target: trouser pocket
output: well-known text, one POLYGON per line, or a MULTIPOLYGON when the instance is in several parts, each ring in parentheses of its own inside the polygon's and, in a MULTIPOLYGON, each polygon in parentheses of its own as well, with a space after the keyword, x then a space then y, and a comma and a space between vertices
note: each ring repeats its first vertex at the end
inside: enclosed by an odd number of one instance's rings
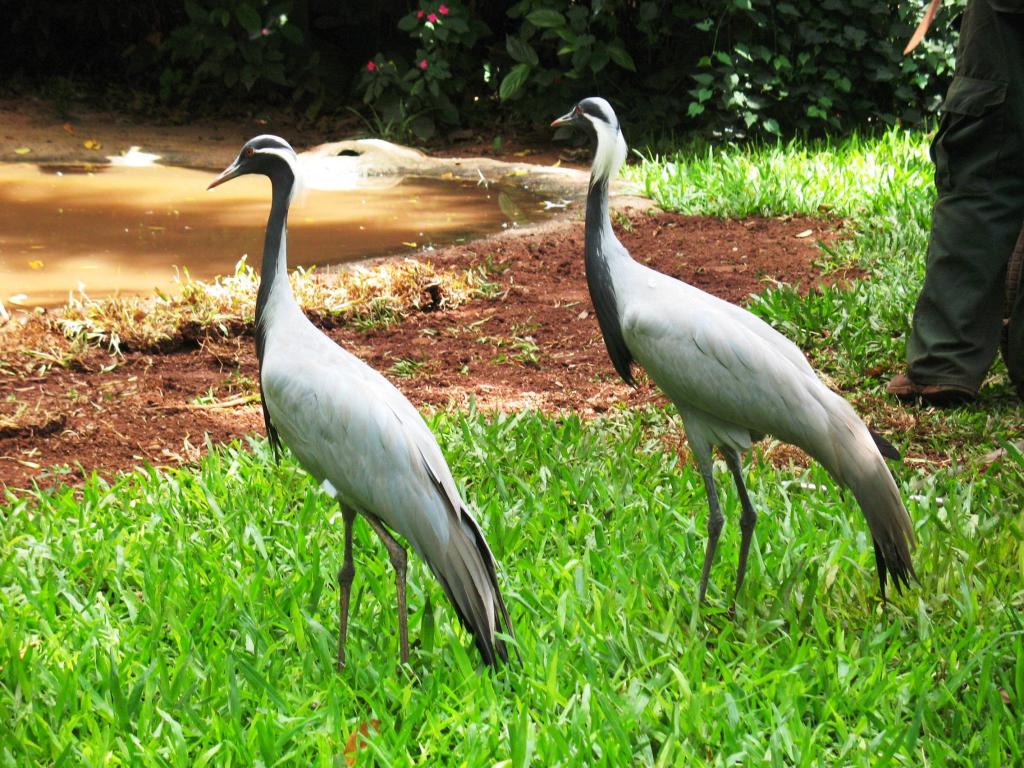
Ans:
POLYGON ((932 146, 932 156, 936 171, 936 184, 939 190, 962 192, 983 191, 989 188, 992 180, 1008 170, 1006 163, 1017 165, 1019 159, 1003 157, 1008 144, 1005 109, 1007 83, 998 81, 956 76, 947 93, 939 128, 932 146))

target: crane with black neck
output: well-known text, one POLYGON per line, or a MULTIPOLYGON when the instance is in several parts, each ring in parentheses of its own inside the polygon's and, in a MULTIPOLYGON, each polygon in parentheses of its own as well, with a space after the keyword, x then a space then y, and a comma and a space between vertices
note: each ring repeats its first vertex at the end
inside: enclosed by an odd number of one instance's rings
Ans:
POLYGON ((846 401, 822 383, 798 347, 752 313, 636 262, 614 235, 609 210, 609 186, 626 158, 627 146, 613 108, 603 98, 586 98, 551 124, 584 130, 595 144, 586 208, 584 256, 587 282, 606 347, 616 371, 628 384, 634 384, 633 366, 638 363, 676 406, 682 418, 687 439, 702 476, 709 507, 708 536, 699 589, 699 600, 704 601, 716 546, 724 523, 713 475, 713 448, 720 449, 737 487, 742 510, 739 522, 741 539, 734 598, 743 584, 756 516, 743 480, 741 454, 767 434, 799 447, 822 463, 836 481, 850 488, 860 506, 873 539, 876 566, 883 600, 888 575, 899 592, 914 574, 910 553, 915 543, 913 525, 883 457, 900 458, 894 447, 867 427, 846 401))
POLYGON ((390 533, 398 532, 427 564, 440 583, 487 664, 509 660, 506 646, 499 634, 513 635, 511 623, 498 585, 495 559, 473 514, 461 497, 436 439, 414 406, 383 376, 337 344, 311 323, 295 300, 287 277, 286 234, 288 211, 297 176, 297 156, 287 141, 267 134, 246 142, 234 162, 209 185, 209 189, 246 173, 269 177, 273 197, 266 231, 255 319, 261 398, 268 437, 276 453, 283 441, 300 463, 340 505, 344 528, 344 561, 339 573, 339 638, 337 663, 344 667, 350 594, 355 571, 352 550, 354 521, 361 515, 385 545, 396 576, 401 663, 409 659, 406 593, 406 551, 390 533))

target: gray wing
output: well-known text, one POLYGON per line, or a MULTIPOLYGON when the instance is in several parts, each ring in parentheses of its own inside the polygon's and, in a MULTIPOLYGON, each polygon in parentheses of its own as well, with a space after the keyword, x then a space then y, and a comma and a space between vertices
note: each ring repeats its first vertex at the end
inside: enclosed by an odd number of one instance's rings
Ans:
POLYGON ((656 382, 677 405, 688 406, 756 433, 772 435, 804 447, 816 443, 828 424, 828 408, 834 395, 814 374, 812 369, 794 345, 754 316, 738 317, 736 310, 743 311, 679 281, 658 274, 659 280, 647 278, 633 291, 623 314, 624 334, 633 353, 656 382))
POLYGON ((308 338, 290 340, 284 349, 269 343, 261 381, 274 425, 302 465, 321 481, 328 480, 342 502, 377 517, 402 536, 426 559, 446 548, 450 524, 461 515, 464 505, 434 436, 412 404, 380 374, 329 340, 308 338))
POLYGON ((818 376, 800 349, 786 337, 754 314, 740 307, 691 286, 686 286, 701 294, 702 304, 716 309, 733 322, 737 323, 756 336, 765 344, 770 346, 774 353, 784 357, 796 370, 817 380, 818 376))
POLYGON ((376 517, 406 540, 437 576, 460 618, 472 634, 485 661, 508 660, 507 648, 495 632, 502 630, 513 633, 508 613, 498 585, 495 559, 481 531, 461 498, 435 438, 413 405, 381 375, 338 346, 303 319, 297 318, 291 332, 269 340, 261 382, 273 422, 299 462, 344 504, 364 514, 376 517))

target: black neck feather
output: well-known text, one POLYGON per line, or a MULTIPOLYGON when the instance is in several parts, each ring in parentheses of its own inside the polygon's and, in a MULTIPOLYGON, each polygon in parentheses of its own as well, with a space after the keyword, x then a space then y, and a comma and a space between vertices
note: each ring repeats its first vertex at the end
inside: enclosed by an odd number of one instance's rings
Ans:
POLYGON ((265 311, 272 291, 278 279, 287 281, 287 257, 286 252, 288 208, 294 180, 293 172, 288 168, 270 174, 273 192, 272 203, 267 225, 255 315, 255 342, 260 376, 261 402, 268 437, 276 458, 280 453, 280 438, 271 420, 262 386, 262 371, 267 332, 265 311))
POLYGON ((622 248, 613 234, 609 213, 608 180, 593 180, 588 194, 585 225, 585 267, 588 286, 601 332, 608 352, 616 371, 626 383, 635 386, 632 370, 633 357, 622 334, 620 318, 608 262, 609 250, 622 248))

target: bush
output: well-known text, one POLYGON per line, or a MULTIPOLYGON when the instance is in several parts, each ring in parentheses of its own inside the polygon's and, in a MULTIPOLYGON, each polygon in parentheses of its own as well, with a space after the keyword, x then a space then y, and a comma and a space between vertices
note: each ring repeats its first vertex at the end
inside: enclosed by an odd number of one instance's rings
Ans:
POLYGON ((543 99, 545 112, 550 111, 553 96, 564 102, 566 93, 587 82, 597 86, 597 79, 610 65, 635 74, 636 66, 618 33, 619 26, 618 9, 611 6, 598 13, 568 0, 523 0, 509 8, 508 18, 519 27, 506 36, 506 51, 513 64, 500 82, 499 97, 506 102, 519 102, 528 108, 543 99))
POLYGON ((902 48, 914 29, 920 9, 912 4, 882 0, 734 0, 716 19, 709 14, 694 27, 712 37, 713 44, 696 62, 687 113, 712 131, 737 135, 758 129, 768 133, 792 132, 817 133, 875 123, 917 124, 940 106, 947 76, 954 66, 954 42, 949 30, 938 30, 913 56, 903 56, 902 48))
POLYGON ((484 22, 470 15, 461 3, 452 0, 448 3, 421 3, 418 9, 403 16, 397 26, 407 36, 415 50, 411 58, 398 51, 388 55, 378 54, 365 65, 358 86, 364 103, 372 108, 385 131, 403 136, 411 134, 423 141, 434 136, 438 123, 457 126, 486 88, 482 66, 474 49, 479 39, 491 31, 484 22))
MULTIPOLYGON (((399 56, 374 58, 362 80, 363 101, 397 119, 427 115, 454 126, 465 116, 468 94, 476 105, 484 96, 516 123, 542 123, 584 95, 602 94, 612 100, 626 119, 661 131, 696 130, 718 137, 846 131, 869 124, 918 124, 938 109, 953 64, 956 35, 949 21, 966 2, 960 0, 937 21, 927 41, 909 58, 901 54, 922 9, 895 0, 699 0, 683 4, 666 0, 607 0, 587 5, 568 0, 519 0, 488 25, 481 24, 470 34, 452 35, 447 19, 436 16, 437 6, 424 5, 400 21, 399 28, 417 40, 416 61, 438 62, 438 74, 418 73, 414 65, 399 56), (448 40, 438 40, 437 32, 449 30, 448 40), (436 25, 422 19, 435 12, 436 25)), ((458 4, 463 29, 473 22, 458 4)))
POLYGON ((186 106, 199 102, 223 102, 228 94, 248 93, 255 88, 265 97, 286 96, 294 100, 322 98, 319 78, 308 78, 318 63, 318 54, 304 47, 304 36, 298 25, 292 22, 293 4, 290 0, 275 2, 268 0, 186 0, 184 6, 188 21, 174 29, 159 46, 157 59, 163 65, 159 80, 161 101, 186 106))
POLYGON ((684 4, 662 0, 609 0, 588 8, 563 0, 524 0, 510 7, 505 73, 498 95, 521 120, 536 114, 552 114, 583 95, 599 93, 615 101, 626 116, 662 130, 695 129, 717 136, 740 137, 755 133, 781 134, 847 131, 866 124, 917 124, 938 108, 953 65, 956 35, 951 26, 940 18, 925 43, 908 58, 901 53, 922 9, 893 0, 730 0, 701 0, 684 4))
POLYGON ((51 0, 45 4, 0 0, 0 14, 4 33, 0 51, 0 66, 6 82, 13 77, 34 79, 43 83, 52 78, 66 78, 73 74, 77 77, 119 79, 126 73, 124 51, 135 51, 134 46, 147 35, 167 24, 173 25, 174 12, 158 0, 139 0, 129 3, 118 0, 93 0, 87 3, 80 0, 51 0))
POLYGON ((953 64, 956 33, 952 22, 967 0, 945 4, 926 42, 907 58, 900 53, 924 5, 894 0, 658 0, 518 0, 508 5, 457 0, 373 0, 357 5, 328 0, 188 0, 178 3, 56 0, 43 15, 31 4, 15 4, 7 15, 12 41, 0 50, 0 65, 17 77, 35 73, 45 86, 73 73, 106 85, 120 83, 159 93, 162 104, 173 110, 253 101, 296 104, 312 116, 322 110, 338 111, 360 98, 379 132, 428 139, 443 128, 503 118, 515 123, 543 125, 581 97, 596 94, 610 98, 624 120, 650 132, 699 131, 714 137, 847 131, 868 124, 919 123, 937 109, 953 64))

